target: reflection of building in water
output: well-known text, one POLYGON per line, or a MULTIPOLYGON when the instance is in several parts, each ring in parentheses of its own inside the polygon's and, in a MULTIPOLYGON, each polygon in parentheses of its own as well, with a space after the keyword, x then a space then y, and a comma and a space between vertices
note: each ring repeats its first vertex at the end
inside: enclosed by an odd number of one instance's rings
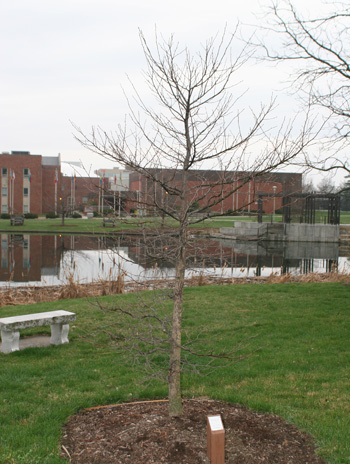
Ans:
MULTIPOLYGON (((173 251, 171 245, 157 237, 150 239, 146 247, 140 236, 120 237, 116 238, 110 237, 40 235, 2 234, 0 246, 1 265, 0 272, 0 282, 6 282, 10 280, 17 282, 47 282, 45 277, 54 276, 56 285, 64 275, 65 266, 74 270, 77 262, 77 271, 80 278, 86 279, 90 269, 104 272, 108 279, 109 266, 113 267, 118 265, 118 257, 115 253, 118 248, 129 262, 136 266, 135 271, 141 275, 143 271, 155 268, 166 271, 173 269, 173 261, 170 255, 173 251), (106 250, 112 250, 107 256, 106 250)), ((188 271, 194 270, 196 272, 216 269, 216 275, 220 275, 221 270, 225 270, 225 275, 237 277, 259 275, 269 275, 272 271, 280 273, 292 272, 301 273, 330 271, 338 262, 339 253, 337 243, 315 244, 296 242, 274 245, 256 242, 238 242, 230 240, 206 240, 196 238, 188 247, 188 271)))
POLYGON ((281 274, 285 274, 294 270, 300 274, 306 274, 312 272, 328 272, 338 267, 339 255, 339 251, 338 244, 334 243, 287 242, 286 243, 278 242, 260 242, 256 241, 244 242, 238 242, 224 239, 219 242, 225 246, 230 245, 234 250, 235 256, 244 255, 249 257, 251 263, 255 263, 257 276, 261 275, 264 268, 280 269, 281 274), (322 261, 321 267, 317 267, 314 263, 322 261))
MULTIPOLYGON (((275 250, 273 254, 260 253, 256 250, 245 249, 236 248, 236 242, 231 240, 221 241, 195 238, 189 242, 187 249, 187 268, 237 268, 251 269, 259 267, 272 267, 281 268, 284 264, 283 250, 275 250)), ((172 247, 171 237, 163 240, 158 237, 150 237, 146 239, 146 243, 142 242, 140 238, 134 237, 134 240, 130 239, 128 250, 129 250, 129 258, 136 262, 146 270, 155 266, 160 269, 166 269, 173 268, 176 257, 177 249, 172 247)), ((289 265, 298 267, 299 261, 297 260, 289 260, 289 265)))
POLYGON ((57 271, 56 267, 59 260, 59 256, 57 256, 57 250, 54 245, 56 236, 23 235, 19 234, 1 234, 1 258, 0 281, 6 281, 11 280, 17 282, 41 281, 42 275, 54 275, 57 271))
MULTIPOLYGON (((330 271, 338 266, 339 254, 338 245, 334 243, 318 243, 314 244, 301 242, 279 243, 270 244, 256 241, 244 242, 239 242, 232 240, 208 240, 195 238, 188 244, 187 257, 187 269, 211 269, 216 268, 219 273, 222 267, 230 271, 242 269, 242 275, 268 275, 271 271, 283 274, 290 272, 303 273, 330 271)), ((156 266, 159 269, 170 269, 174 267, 174 261, 173 257, 176 253, 176 249, 172 249, 171 242, 162 241, 159 237, 149 238, 146 246, 139 238, 135 237, 128 242, 129 258, 136 262, 146 270, 156 266)))
MULTIPOLYGON (((118 246, 118 240, 106 237, 78 236, 37 235, 15 234, 2 234, 0 246, 1 265, 0 272, 0 282, 6 282, 10 280, 16 282, 40 282, 44 277, 53 276, 59 277, 63 256, 71 251, 75 252, 91 250, 103 250, 118 246)), ((74 252, 71 259, 74 260, 74 252)))
POLYGON ((41 242, 42 236, 35 236, 15 234, 1 234, 1 259, 0 280, 5 281, 12 280, 18 282, 26 282, 30 280, 36 281, 41 279, 42 246, 41 242))

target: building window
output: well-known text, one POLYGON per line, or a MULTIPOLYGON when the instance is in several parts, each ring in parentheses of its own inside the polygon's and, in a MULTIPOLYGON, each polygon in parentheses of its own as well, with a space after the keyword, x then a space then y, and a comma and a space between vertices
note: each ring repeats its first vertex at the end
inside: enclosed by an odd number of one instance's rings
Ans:
POLYGON ((7 196, 8 192, 8 191, 7 187, 2 187, 2 195, 3 197, 7 196))
POLYGON ((7 171, 8 173, 7 169, 8 168, 2 168, 2 176, 7 176, 7 171))
POLYGON ((26 177, 30 176, 29 175, 29 169, 28 168, 24 168, 23 171, 23 175, 26 177))
POLYGON ((82 203, 84 204, 88 203, 88 197, 87 196, 83 196, 82 199, 82 203))
POLYGON ((2 205, 2 208, 1 209, 2 213, 8 213, 8 206, 6 205, 2 205))
POLYGON ((25 187, 23 190, 23 194, 26 198, 28 195, 28 188, 25 187))
POLYGON ((28 207, 28 205, 23 205, 23 213, 25 214, 29 212, 28 207))

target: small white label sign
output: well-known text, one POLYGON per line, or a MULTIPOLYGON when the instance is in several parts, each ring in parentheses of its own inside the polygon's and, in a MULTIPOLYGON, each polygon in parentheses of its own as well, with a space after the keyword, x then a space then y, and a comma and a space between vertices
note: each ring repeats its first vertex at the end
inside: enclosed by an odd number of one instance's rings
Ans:
POLYGON ((209 424, 212 431, 216 431, 223 430, 223 425, 220 414, 219 416, 214 416, 208 417, 209 424))

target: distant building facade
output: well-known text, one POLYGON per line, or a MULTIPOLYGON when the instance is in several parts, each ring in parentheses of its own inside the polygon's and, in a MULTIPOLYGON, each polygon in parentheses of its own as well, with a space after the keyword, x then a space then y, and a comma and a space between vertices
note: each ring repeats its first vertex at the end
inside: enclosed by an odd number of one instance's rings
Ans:
MULTIPOLYGON (((0 153, 1 195, 1 212, 13 215, 32 213, 40 215, 52 212, 69 214, 75 211, 83 211, 94 210, 100 213, 108 209, 130 213, 153 214, 155 210, 151 201, 161 204, 172 200, 160 186, 135 172, 119 168, 95 170, 97 177, 63 176, 61 172, 61 163, 60 156, 51 156, 33 155, 26 151, 12 151, 12 153, 0 153)), ((251 212, 257 209, 256 202, 259 195, 264 194, 263 211, 269 214, 281 208, 283 195, 302 192, 302 175, 295 173, 271 173, 259 176, 243 172, 235 172, 225 173, 226 178, 223 187, 219 184, 224 172, 211 170, 203 171, 188 171, 188 181, 187 186, 191 196, 191 202, 198 202, 199 206, 205 208, 210 194, 206 195, 205 190, 219 199, 212 205, 211 210, 220 214, 240 210, 251 212)), ((179 172, 166 169, 149 169, 152 178, 167 181, 174 186, 181 181, 179 172)))
POLYGON ((54 210, 55 204, 55 184, 59 183, 61 178, 60 157, 51 157, 39 155, 31 155, 30 152, 13 151, 10 153, 0 153, 0 160, 1 186, 1 213, 14 214, 22 214, 31 213, 40 214, 54 210))
MULTIPOLYGON (((245 211, 252 212, 257 210, 258 195, 264 195, 263 204, 264 213, 270 214, 282 207, 282 196, 302 192, 302 174, 294 173, 270 173, 261 175, 251 174, 247 172, 227 172, 211 170, 188 171, 187 188, 192 202, 198 202, 199 207, 205 208, 210 200, 213 204, 211 211, 220 214, 232 211, 245 211)), ((161 205, 171 201, 170 195, 164 195, 164 190, 154 186, 154 183, 134 171, 130 176, 130 191, 137 193, 135 202, 150 204, 152 195, 157 197, 157 203, 161 205)), ((181 172, 165 169, 149 169, 150 174, 161 182, 165 181, 171 186, 176 187, 181 181, 181 172)))
POLYGON ((33 213, 39 215, 54 212, 59 214, 63 211, 71 212, 77 209, 83 210, 84 206, 90 203, 97 202, 99 182, 98 178, 67 176, 63 176, 61 172, 61 161, 60 156, 45 156, 33 154, 27 151, 0 152, 1 196, 0 214, 22 215, 28 213, 33 213))

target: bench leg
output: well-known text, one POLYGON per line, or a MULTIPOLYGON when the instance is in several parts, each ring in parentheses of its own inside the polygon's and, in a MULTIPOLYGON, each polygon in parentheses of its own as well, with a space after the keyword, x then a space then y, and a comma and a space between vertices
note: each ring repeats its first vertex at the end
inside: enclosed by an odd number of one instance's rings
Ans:
POLYGON ((69 333, 69 324, 63 324, 62 327, 62 343, 69 343, 68 335, 69 333))
POLYGON ((20 335, 19 331, 7 331, 1 330, 1 340, 2 338, 1 352, 6 353, 6 354, 14 351, 18 351, 19 349, 19 341, 20 335))
POLYGON ((51 336, 50 343, 54 345, 58 345, 66 343, 69 343, 68 337, 69 329, 69 324, 51 324, 51 336))

